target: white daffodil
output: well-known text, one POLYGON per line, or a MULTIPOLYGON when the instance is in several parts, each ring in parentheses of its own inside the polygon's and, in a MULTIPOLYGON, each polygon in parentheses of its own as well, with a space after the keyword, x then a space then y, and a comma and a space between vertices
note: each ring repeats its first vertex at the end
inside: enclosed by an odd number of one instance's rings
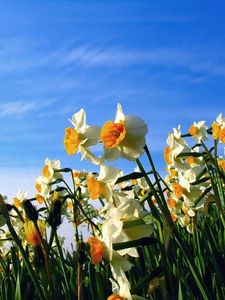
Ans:
MULTIPOLYGON (((38 191, 38 195, 39 195, 45 199, 48 199, 50 197, 51 187, 49 184, 49 181, 47 177, 43 176, 38 176, 35 180, 35 186, 37 193, 38 191)), ((41 200, 40 202, 42 202, 41 200)))
POLYGON ((118 284, 118 292, 123 299, 127 299, 130 300, 131 298, 129 281, 127 280, 125 272, 130 270, 132 266, 130 262, 113 250, 111 254, 111 251, 104 242, 104 241, 99 238, 95 237, 89 237, 87 242, 89 243, 90 247, 90 253, 92 260, 92 264, 97 264, 101 262, 103 258, 104 258, 109 261, 112 275, 114 279, 118 284))
POLYGON ((42 170, 42 173, 45 178, 47 178, 47 181, 50 183, 58 179, 58 178, 62 178, 62 176, 60 172, 55 172, 56 170, 60 170, 61 168, 61 164, 59 160, 49 160, 48 157, 45 161, 45 165, 42 170))
POLYGON ((108 300, 131 300, 129 299, 136 300, 146 300, 146 298, 136 295, 131 295, 130 292, 130 284, 127 279, 123 276, 120 276, 122 277, 118 279, 116 283, 115 279, 109 278, 112 284, 112 290, 113 294, 106 299, 108 300))
MULTIPOLYGON (((149 237, 152 233, 153 230, 151 225, 144 224, 142 225, 133 224, 133 226, 128 228, 123 228, 125 223, 128 221, 133 221, 141 219, 146 215, 138 200, 134 199, 130 199, 126 197, 123 197, 121 203, 116 207, 111 207, 108 211, 105 217, 105 220, 102 225, 102 239, 108 247, 112 252, 112 243, 120 243, 139 239, 145 237, 149 237)), ((117 251, 121 255, 129 254, 134 257, 138 257, 138 254, 136 248, 132 247, 117 251)))
POLYGON ((180 168, 181 166, 180 159, 177 159, 177 156, 182 153, 185 152, 190 152, 191 150, 189 146, 188 146, 186 142, 181 136, 180 126, 179 124, 178 128, 174 128, 173 131, 173 133, 169 134, 169 135, 167 139, 168 148, 167 146, 164 150, 164 158, 167 165, 172 165, 176 166, 180 168))
POLYGON ((135 116, 125 115, 122 110, 122 106, 119 104, 117 104, 117 109, 116 116, 114 121, 108 121, 103 125, 100 136, 104 146, 104 158, 107 160, 114 160, 120 157, 123 157, 128 159, 133 160, 137 159, 144 151, 144 147, 146 142, 145 137, 148 131, 147 126, 143 120, 135 116))
POLYGON ((20 208, 22 204, 22 201, 26 199, 28 194, 28 191, 25 191, 19 190, 16 195, 13 199, 13 204, 18 208, 20 208))
POLYGON ((112 188, 115 183, 120 176, 122 176, 122 175, 121 171, 113 167, 104 165, 100 165, 100 172, 98 177, 96 179, 92 174, 88 175, 86 180, 90 198, 94 200, 100 198, 105 198, 107 201, 112 202, 113 191, 112 188))
POLYGON ((88 158, 91 159, 95 156, 90 155, 92 154, 86 149, 89 147, 97 144, 100 138, 100 128, 96 126, 90 126, 86 124, 86 114, 83 108, 81 110, 73 115, 71 120, 70 120, 74 128, 65 128, 64 146, 68 155, 72 155, 76 153, 78 151, 82 154, 84 158, 88 158))
POLYGON ((35 187, 37 191, 36 198, 40 205, 41 204, 43 203, 44 199, 48 199, 50 198, 51 186, 50 184, 58 179, 62 178, 62 174, 60 172, 56 172, 56 171, 61 169, 61 164, 59 160, 49 160, 48 157, 45 161, 45 164, 42 170, 42 176, 38 176, 35 180, 35 187))
POLYGON ((112 285, 112 289, 113 295, 110 296, 106 299, 109 300, 122 299, 131 300, 132 298, 130 291, 131 286, 124 272, 121 268, 115 268, 111 266, 111 269, 113 277, 116 279, 116 283, 114 280, 111 280, 112 285))
POLYGON ((207 129, 209 128, 205 125, 205 121, 198 121, 200 122, 195 122, 190 126, 189 130, 189 134, 199 143, 202 141, 207 140, 208 136, 207 129))
POLYGON ((188 169, 184 171, 178 172, 178 178, 180 185, 184 188, 189 192, 190 192, 190 185, 196 181, 198 175, 204 170, 204 166, 203 166, 199 165, 201 166, 196 166, 188 169))
POLYGON ((183 196, 184 200, 184 203, 186 207, 192 207, 200 197, 204 191, 206 189, 202 186, 195 186, 191 185, 190 187, 190 191, 185 191, 183 196))

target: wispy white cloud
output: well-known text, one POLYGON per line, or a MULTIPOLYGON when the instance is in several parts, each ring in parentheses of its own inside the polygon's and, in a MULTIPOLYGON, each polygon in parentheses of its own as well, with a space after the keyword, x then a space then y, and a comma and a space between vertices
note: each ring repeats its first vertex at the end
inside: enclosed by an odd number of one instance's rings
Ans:
POLYGON ((0 106, 0 117, 6 117, 10 116, 19 117, 23 116, 29 113, 32 113, 36 111, 40 111, 52 106, 59 100, 55 99, 51 99, 43 100, 43 99, 39 101, 17 101, 1 103, 0 106))
MULTIPOLYGON (((68 67, 76 65, 86 67, 106 67, 110 68, 146 64, 150 66, 160 66, 168 69, 181 68, 201 75, 202 79, 203 75, 216 76, 225 76, 225 52, 220 45, 205 45, 187 48, 178 46, 170 47, 140 48, 138 49, 121 47, 118 45, 111 47, 95 46, 86 44, 78 45, 77 41, 75 46, 71 47, 71 43, 65 43, 49 47, 48 43, 44 41, 38 43, 21 39, 10 39, 8 40, 0 40, 0 68, 1 72, 11 72, 27 70, 39 67, 45 68, 47 65, 51 71, 56 67, 68 67)), ((68 84, 74 86, 74 80, 68 84)))
POLYGON ((6 116, 15 115, 19 116, 23 115, 28 112, 33 111, 37 108, 37 103, 33 102, 17 101, 16 102, 1 104, 0 107, 0 116, 6 116))
POLYGON ((146 64, 154 66, 160 66, 168 68, 175 67, 182 67, 193 72, 200 72, 214 76, 225 76, 225 64, 221 64, 221 61, 225 61, 224 54, 220 51, 211 48, 203 47, 188 49, 183 49, 179 47, 169 48, 160 48, 140 50, 134 49, 122 49, 117 47, 108 49, 91 47, 89 46, 82 46, 69 51, 65 51, 65 55, 61 58, 61 63, 68 64, 76 63, 90 67, 104 66, 106 67, 125 66, 141 64, 146 64))

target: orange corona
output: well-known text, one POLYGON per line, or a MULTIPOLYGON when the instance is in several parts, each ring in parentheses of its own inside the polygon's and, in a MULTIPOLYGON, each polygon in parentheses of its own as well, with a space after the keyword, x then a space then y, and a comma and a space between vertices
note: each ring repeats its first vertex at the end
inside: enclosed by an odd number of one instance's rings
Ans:
POLYGON ((192 125, 189 129, 189 134, 193 136, 197 134, 198 132, 198 128, 196 126, 192 125))
POLYGON ((101 183, 93 177, 90 177, 86 179, 88 190, 89 194, 91 199, 94 200, 99 198, 101 194, 101 183))
POLYGON ((87 242, 89 243, 90 247, 90 252, 93 264, 97 264, 101 262, 103 258, 104 254, 104 246, 103 242, 102 242, 98 239, 94 237, 89 237, 87 242))
POLYGON ((65 129, 64 146, 68 155, 72 155, 76 152, 80 142, 80 140, 79 136, 77 132, 74 128, 67 128, 65 129))
POLYGON ((184 191, 182 187, 179 183, 173 183, 172 186, 175 197, 180 198, 183 194, 184 191))
POLYGON ((117 123, 115 123, 111 121, 108 121, 103 125, 100 136, 103 143, 106 148, 113 148, 120 144, 120 142, 124 140, 126 134, 126 130, 123 122, 117 123))
POLYGON ((118 295, 113 294, 106 299, 108 300, 124 300, 124 298, 123 298, 118 295))

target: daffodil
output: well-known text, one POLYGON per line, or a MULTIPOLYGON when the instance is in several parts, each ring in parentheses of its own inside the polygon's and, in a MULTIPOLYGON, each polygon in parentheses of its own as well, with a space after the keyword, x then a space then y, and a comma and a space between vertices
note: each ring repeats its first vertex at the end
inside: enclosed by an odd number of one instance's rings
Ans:
POLYGON ((45 161, 45 165, 42 170, 42 175, 46 178, 49 183, 55 181, 57 179, 62 177, 61 173, 59 172, 54 172, 56 171, 60 169, 61 169, 61 164, 59 160, 49 160, 48 157, 45 161))
POLYGON ((42 175, 37 177, 35 180, 35 188, 37 192, 35 196, 39 204, 42 204, 44 200, 49 199, 50 197, 50 193, 52 189, 50 184, 58 179, 62 178, 62 173, 56 171, 61 169, 61 164, 59 160, 51 160, 47 158, 45 161, 45 164, 42 170, 42 175))
POLYGON ((87 242, 89 243, 90 247, 90 252, 93 264, 97 264, 101 262, 103 258, 109 261, 112 275, 114 279, 118 284, 118 293, 121 298, 122 296, 122 299, 126 299, 130 300, 131 298, 129 281, 127 280, 125 272, 131 269, 132 265, 130 262, 113 250, 112 255, 111 255, 110 251, 105 243, 100 238, 94 237, 89 237, 87 242))
POLYGON ((190 152, 191 150, 187 143, 186 142, 181 136, 181 132, 180 127, 179 125, 178 128, 174 128, 173 131, 173 133, 170 133, 167 139, 167 143, 168 145, 164 150, 164 158, 166 163, 171 166, 180 167, 181 165, 181 159, 178 158, 178 155, 184 152, 190 152))
POLYGON ((208 137, 207 130, 208 129, 206 125, 205 126, 205 121, 198 121, 200 122, 195 122, 190 126, 189 130, 189 134, 199 143, 202 141, 207 140, 208 137))
POLYGON ((13 199, 13 204, 18 208, 20 208, 22 204, 22 201, 26 199, 27 197, 28 192, 26 191, 19 190, 16 195, 13 199))
POLYGON ((95 237, 89 237, 87 242, 89 243, 90 247, 90 252, 93 264, 97 264, 101 262, 104 256, 105 252, 105 246, 103 242, 99 239, 95 237))
POLYGON ((120 157, 123 157, 128 159, 133 160, 137 159, 144 151, 144 147, 146 142, 145 137, 148 131, 147 126, 143 120, 135 116, 125 115, 122 110, 122 106, 119 104, 117 104, 117 109, 116 116, 114 121, 108 121, 103 125, 100 136, 104 147, 104 159, 109 160, 114 160, 120 157))
MULTIPOLYGON (((178 172, 178 176, 179 184, 189 192, 190 192, 190 188, 192 183, 194 183, 197 179, 198 175, 200 175, 204 170, 204 165, 200 165, 192 167, 186 169, 186 170, 184 169, 178 172)), ((203 176, 202 177, 203 179, 203 176)))
POLYGON ((121 171, 113 167, 104 165, 100 165, 100 172, 98 177, 96 179, 91 173, 86 179, 87 185, 90 198, 94 200, 100 198, 104 198, 108 201, 112 202, 113 191, 112 188, 115 183, 117 180, 121 175, 121 171))
POLYGON ((112 290, 113 294, 108 297, 107 300, 146 300, 146 298, 136 295, 131 295, 130 290, 130 285, 127 279, 123 276, 123 277, 116 281, 111 278, 110 279, 110 280, 112 284, 112 290))
MULTIPOLYGON (((145 237, 149 237, 152 233, 153 229, 151 225, 144 224, 138 225, 134 225, 128 228, 123 228, 124 224, 129 221, 133 221, 142 219, 146 214, 137 199, 128 198, 127 196, 121 196, 119 201, 117 198, 117 204, 120 200, 120 202, 116 207, 111 205, 107 212, 105 216, 105 220, 102 225, 102 239, 105 243, 110 251, 112 251, 112 243, 118 243, 125 242, 138 239, 145 237)), ((132 247, 117 251, 121 255, 127 254, 134 257, 138 257, 138 254, 136 248, 132 247)))
POLYGON ((39 200, 40 204, 43 201, 41 200, 50 198, 51 186, 50 184, 49 186, 49 181, 47 177, 43 176, 37 176, 35 180, 35 188, 37 192, 36 199, 39 200))
POLYGON ((90 126, 86 124, 86 114, 83 108, 79 112, 75 113, 72 117, 71 122, 74 127, 70 127, 65 129, 64 145, 66 151, 68 155, 72 155, 76 153, 78 150, 83 156, 83 157, 91 159, 95 159, 95 157, 87 148, 89 147, 97 144, 100 138, 100 128, 96 126, 90 126))

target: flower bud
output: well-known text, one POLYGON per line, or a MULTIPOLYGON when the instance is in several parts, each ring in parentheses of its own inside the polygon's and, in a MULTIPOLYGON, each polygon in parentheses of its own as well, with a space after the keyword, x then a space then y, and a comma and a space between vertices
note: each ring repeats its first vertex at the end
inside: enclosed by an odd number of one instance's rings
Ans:
POLYGON ((25 211, 26 215, 29 220, 36 221, 38 220, 38 212, 37 210, 29 200, 24 200, 23 203, 23 207, 25 211))
POLYGON ((61 214, 61 209, 62 205, 60 200, 55 200, 52 204, 48 219, 48 222, 51 227, 56 228, 62 223, 61 214))

